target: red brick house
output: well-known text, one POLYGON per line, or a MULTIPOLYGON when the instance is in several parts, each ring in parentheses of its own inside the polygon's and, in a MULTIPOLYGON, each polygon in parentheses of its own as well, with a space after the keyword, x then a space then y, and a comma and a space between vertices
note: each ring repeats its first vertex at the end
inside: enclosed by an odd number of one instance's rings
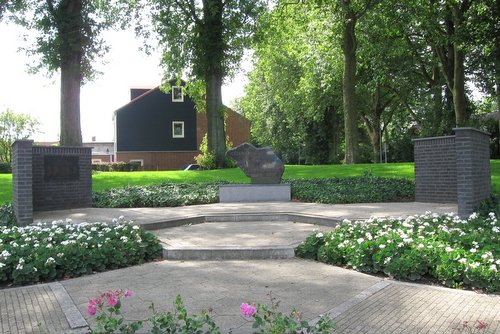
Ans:
MULTIPOLYGON (((188 96, 184 95, 182 86, 173 86, 169 93, 162 92, 158 87, 151 89, 131 89, 131 101, 114 112, 115 131, 115 147, 116 161, 130 162, 131 161, 140 162, 143 170, 175 170, 195 162, 194 157, 199 154, 199 147, 207 130, 207 123, 206 114, 196 112, 194 103, 188 96)), ((250 140, 250 120, 227 108, 226 133, 234 147, 250 140)))

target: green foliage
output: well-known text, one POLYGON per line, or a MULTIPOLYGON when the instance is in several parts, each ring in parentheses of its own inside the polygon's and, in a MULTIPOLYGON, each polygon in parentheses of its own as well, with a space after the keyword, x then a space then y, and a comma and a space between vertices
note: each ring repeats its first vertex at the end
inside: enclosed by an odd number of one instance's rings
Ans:
POLYGON ((406 179, 385 178, 366 175, 362 177, 342 178, 312 179, 296 179, 284 180, 292 185, 292 198, 301 201, 308 202, 336 204, 349 203, 388 202, 393 201, 408 201, 413 200, 415 193, 415 187, 414 182, 406 179))
POLYGON ((12 173, 12 168, 10 163, 8 163, 0 162, 0 174, 8 174, 12 173))
POLYGON ((394 219, 372 219, 362 222, 345 221, 329 233, 315 233, 308 237, 297 249, 296 255, 304 257, 314 258, 322 262, 350 267, 359 271, 373 273, 383 273, 397 279, 414 281, 431 277, 450 287, 465 287, 482 289, 489 292, 500 292, 500 275, 498 271, 500 264, 500 242, 499 237, 500 227, 494 213, 482 218, 475 214, 465 220, 452 215, 441 216, 431 213, 422 216, 394 219))
MULTIPOLYGON (((128 290, 124 291, 120 289, 115 291, 108 290, 89 300, 87 311, 92 315, 97 314, 95 326, 90 333, 135 333, 145 327, 152 333, 194 333, 217 334, 221 333, 219 328, 209 314, 204 309, 198 314, 188 314, 180 295, 176 297, 174 304, 174 312, 156 312, 153 302, 150 307, 153 313, 149 318, 142 320, 127 320, 121 311, 122 300, 132 296, 132 292, 128 290)), ((329 316, 322 316, 316 325, 311 325, 306 321, 302 320, 300 313, 294 310, 290 315, 284 315, 278 309, 279 303, 271 296, 271 308, 260 304, 256 307, 245 303, 240 306, 241 314, 249 321, 253 321, 253 333, 270 334, 296 334, 300 333, 321 334, 330 334, 335 327, 333 322, 329 316)))
POLYGON ((10 227, 16 225, 16 219, 13 210, 12 204, 4 204, 0 206, 0 226, 5 226, 10 227))
POLYGON ((93 192, 93 207, 106 207, 110 208, 127 207, 172 207, 185 205, 206 204, 218 202, 218 184, 170 184, 169 183, 141 187, 137 186, 133 186, 111 189, 99 192, 93 192))
POLYGON ((162 247, 154 235, 129 222, 120 220, 112 224, 96 223, 66 224, 61 221, 50 224, 24 227, 12 227, 0 226, 0 283, 19 285, 79 276, 99 271, 119 268, 142 263, 161 257, 162 247))
POLYGON ((34 135, 38 130, 39 121, 26 114, 15 114, 11 109, 7 109, 0 114, 0 162, 11 164, 12 145, 16 140, 27 139, 34 135))
POLYGON ((327 315, 322 315, 315 325, 310 325, 307 321, 303 320, 300 312, 294 309, 288 316, 279 311, 279 302, 270 292, 271 306, 269 307, 265 305, 257 304, 255 312, 252 317, 254 333, 267 334, 294 334, 299 333, 322 334, 332 333, 335 328, 335 325, 332 319, 327 315))
POLYGON ((200 314, 189 314, 186 309, 180 295, 177 296, 174 305, 174 312, 159 312, 155 311, 153 302, 150 307, 153 313, 149 318, 142 320, 127 320, 120 311, 123 297, 128 298, 126 293, 131 291, 123 292, 122 290, 102 292, 98 297, 89 300, 88 312, 92 314, 99 313, 96 319, 96 324, 90 333, 123 333, 132 334, 143 328, 144 325, 148 326, 148 332, 155 333, 197 333, 220 334, 220 330, 207 312, 202 310, 200 314))
POLYGON ((128 162, 113 162, 109 163, 104 163, 92 164, 92 171, 111 172, 129 172, 138 171, 140 167, 140 163, 128 162))
MULTIPOLYGON (((200 165, 200 167, 207 170, 216 169, 217 165, 216 164, 216 157, 213 153, 208 151, 208 144, 207 135, 205 134, 200 145, 199 149, 201 153, 195 157, 195 161, 200 165)), ((225 157, 225 165, 227 168, 231 168, 235 167, 235 163, 229 158, 225 157)), ((228 150, 232 148, 232 144, 226 135, 226 147, 228 150)))

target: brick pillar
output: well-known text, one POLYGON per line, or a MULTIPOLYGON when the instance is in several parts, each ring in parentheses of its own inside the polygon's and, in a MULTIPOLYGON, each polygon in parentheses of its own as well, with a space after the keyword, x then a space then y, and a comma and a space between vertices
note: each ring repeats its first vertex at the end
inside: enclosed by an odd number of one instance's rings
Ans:
POLYGON ((456 159, 457 167, 456 171, 457 175, 457 192, 458 216, 465 217, 471 214, 483 200, 490 196, 491 192, 490 152, 489 149, 489 134, 472 128, 454 128, 455 138, 456 159))
POLYGON ((32 183, 33 179, 32 170, 32 140, 19 140, 13 143, 12 170, 12 200, 14 213, 19 226, 23 226, 31 224, 33 221, 33 196, 32 183))

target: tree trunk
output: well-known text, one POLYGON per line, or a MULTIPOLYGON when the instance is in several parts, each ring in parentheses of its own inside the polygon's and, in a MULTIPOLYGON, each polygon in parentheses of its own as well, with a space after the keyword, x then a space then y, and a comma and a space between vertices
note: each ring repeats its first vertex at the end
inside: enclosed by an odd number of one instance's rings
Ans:
POLYGON ((67 0, 60 3, 60 9, 64 14, 58 22, 59 35, 62 42, 59 51, 61 58, 61 90, 60 145, 65 146, 82 146, 82 140, 80 118, 80 89, 82 81, 82 64, 81 64, 83 52, 82 19, 82 0, 67 0))
POLYGON ((215 155, 216 159, 216 167, 220 168, 224 167, 225 155, 226 147, 225 142, 224 115, 221 90, 223 78, 223 58, 225 46, 223 36, 224 27, 223 24, 223 17, 224 5, 222 0, 203 0, 203 25, 201 28, 201 43, 203 43, 205 72, 206 98, 207 128, 207 139, 208 151, 215 155))
POLYGON ((354 13, 350 8, 350 1, 343 1, 344 11, 343 42, 344 67, 343 74, 343 98, 344 116, 345 138, 345 164, 353 164, 358 162, 358 119, 357 115, 355 90, 356 80, 356 37, 355 33, 356 17, 354 13))
POLYGON ((206 102, 207 124, 207 137, 208 151, 213 153, 216 158, 216 166, 220 168, 224 167, 225 153, 226 149, 225 142, 224 119, 224 114, 221 91, 222 82, 222 78, 216 74, 208 74, 206 80, 206 102))
MULTIPOLYGON (((500 26, 497 24, 497 30, 495 40, 495 53, 494 55, 495 59, 494 63, 495 69, 496 93, 497 106, 499 125, 499 134, 500 132, 500 26)), ((496 4, 495 17, 500 17, 500 0, 496 0, 496 4)), ((500 141, 500 135, 498 140, 500 141)), ((500 142, 499 146, 500 148, 500 142)))
MULTIPOLYGON (((455 111, 456 127, 464 127, 466 123, 466 110, 465 87, 465 70, 464 66, 465 56, 464 52, 459 42, 454 42, 453 57, 454 61, 453 65, 453 79, 454 81, 452 89, 454 109, 455 111)), ((463 29, 463 14, 457 4, 452 7, 455 30, 455 35, 463 29)))
POLYGON ((61 67, 61 93, 60 136, 60 146, 82 146, 82 140, 80 118, 80 98, 81 76, 80 63, 78 56, 74 55, 69 59, 65 60, 61 67))

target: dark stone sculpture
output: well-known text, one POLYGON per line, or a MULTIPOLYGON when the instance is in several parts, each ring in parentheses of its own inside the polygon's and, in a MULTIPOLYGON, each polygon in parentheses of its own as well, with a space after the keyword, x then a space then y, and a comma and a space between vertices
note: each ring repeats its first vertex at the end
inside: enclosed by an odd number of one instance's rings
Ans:
POLYGON ((237 166, 242 169, 245 174, 246 175, 251 178, 251 183, 258 184, 279 184, 284 170, 284 164, 274 153, 269 147, 263 148, 257 148, 248 143, 244 143, 239 146, 230 150, 226 154, 227 156, 236 162, 237 166))

